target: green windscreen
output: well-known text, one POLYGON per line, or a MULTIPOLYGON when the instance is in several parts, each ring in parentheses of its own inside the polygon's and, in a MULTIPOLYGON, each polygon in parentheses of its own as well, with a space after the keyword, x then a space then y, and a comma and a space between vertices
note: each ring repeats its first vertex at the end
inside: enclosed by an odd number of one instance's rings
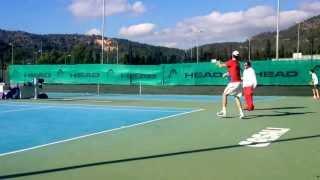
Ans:
MULTIPOLYGON (((208 63, 187 63, 185 64, 174 64, 152 65, 122 65, 106 64, 102 65, 94 64, 70 65, 11 65, 9 68, 9 78, 11 83, 21 83, 32 82, 34 77, 45 79, 45 82, 49 84, 101 84, 132 85, 136 84, 160 86, 161 85, 224 85, 228 82, 223 76, 227 69, 219 68, 214 64, 208 63)), ((310 68, 320 72, 320 61, 314 60, 310 61, 258 61, 253 63, 253 68, 255 69, 259 85, 308 85, 311 79, 309 72, 310 68)))

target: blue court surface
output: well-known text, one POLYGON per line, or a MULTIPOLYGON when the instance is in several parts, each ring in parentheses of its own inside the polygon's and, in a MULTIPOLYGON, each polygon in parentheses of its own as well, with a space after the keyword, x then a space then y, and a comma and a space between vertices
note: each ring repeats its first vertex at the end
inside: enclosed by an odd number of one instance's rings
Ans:
POLYGON ((50 104, 16 103, 10 103, 0 103, 0 156, 14 153, 58 143, 64 142, 89 136, 120 129, 144 124, 156 121, 190 113, 197 111, 192 109, 145 107, 107 106, 87 105, 72 105, 50 104))

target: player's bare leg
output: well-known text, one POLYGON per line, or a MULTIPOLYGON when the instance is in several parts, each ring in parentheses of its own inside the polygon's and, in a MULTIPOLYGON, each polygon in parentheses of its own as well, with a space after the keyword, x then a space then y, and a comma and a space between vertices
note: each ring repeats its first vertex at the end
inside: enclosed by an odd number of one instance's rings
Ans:
POLYGON ((216 116, 222 117, 226 117, 226 113, 227 101, 227 95, 224 93, 223 92, 222 99, 222 110, 216 114, 218 115, 216 116))
POLYGON ((319 91, 316 87, 315 92, 316 98, 319 99, 320 98, 319 95, 319 91))
POLYGON ((312 90, 313 94, 313 98, 316 99, 317 99, 316 89, 314 87, 312 90))
POLYGON ((237 96, 236 95, 235 99, 237 107, 239 111, 240 117, 240 119, 244 118, 244 114, 242 109, 242 105, 239 97, 237 96))

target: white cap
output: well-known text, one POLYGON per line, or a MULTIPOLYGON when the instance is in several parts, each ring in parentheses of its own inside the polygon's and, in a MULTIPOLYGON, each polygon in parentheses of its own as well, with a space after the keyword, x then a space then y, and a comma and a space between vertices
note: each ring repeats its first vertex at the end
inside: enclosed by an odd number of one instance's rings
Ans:
POLYGON ((239 51, 236 50, 232 52, 232 55, 235 56, 239 56, 240 52, 239 54, 239 51))
POLYGON ((217 61, 217 59, 213 59, 212 58, 211 63, 216 63, 217 61))

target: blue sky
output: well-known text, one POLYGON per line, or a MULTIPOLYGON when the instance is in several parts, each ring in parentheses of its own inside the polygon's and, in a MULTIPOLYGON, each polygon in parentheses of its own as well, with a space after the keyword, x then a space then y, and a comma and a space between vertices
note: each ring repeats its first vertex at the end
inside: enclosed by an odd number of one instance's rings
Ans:
MULTIPOLYGON (((197 41, 203 43, 226 41, 241 41, 257 33, 274 30, 276 0, 178 0, 105 0, 107 16, 106 19, 106 36, 124 38, 152 44, 179 47, 185 47, 185 44, 193 44, 197 41), (193 42, 185 42, 188 39, 193 42)), ((91 30, 91 33, 101 33, 101 4, 102 0, 2 0, 0 8, 0 29, 11 30, 18 30, 41 34, 49 34, 74 33, 85 34, 91 30)), ((320 0, 281 0, 282 20, 282 28, 286 28, 296 22, 313 16, 319 14, 320 10, 320 0)))

